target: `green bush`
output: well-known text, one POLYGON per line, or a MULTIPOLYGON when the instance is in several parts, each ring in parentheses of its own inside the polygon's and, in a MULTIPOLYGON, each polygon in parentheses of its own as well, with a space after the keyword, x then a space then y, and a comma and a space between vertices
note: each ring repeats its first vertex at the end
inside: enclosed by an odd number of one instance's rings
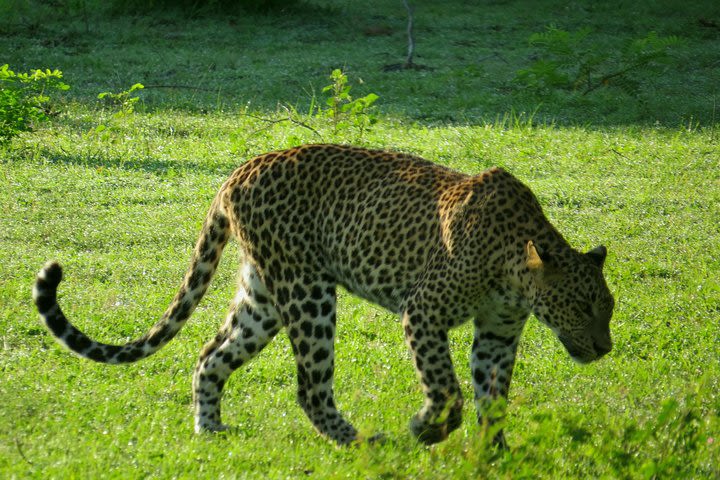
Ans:
POLYGON ((34 124, 47 120, 50 108, 48 92, 52 90, 66 90, 70 87, 62 81, 62 72, 58 70, 32 70, 28 73, 16 73, 10 69, 7 63, 0 68, 0 143, 5 143, 21 132, 31 130, 34 124))

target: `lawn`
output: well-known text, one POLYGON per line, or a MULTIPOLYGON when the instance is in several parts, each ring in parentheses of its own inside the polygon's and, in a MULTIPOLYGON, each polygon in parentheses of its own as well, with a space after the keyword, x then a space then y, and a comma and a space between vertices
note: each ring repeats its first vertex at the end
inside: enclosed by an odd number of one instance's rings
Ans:
POLYGON ((86 2, 29 2, 0 0, 0 62, 19 72, 37 68, 60 68, 71 90, 51 93, 51 118, 0 147, 0 478, 720 478, 720 91, 720 6, 715 2, 542 2, 542 9, 533 2, 415 2, 415 60, 423 69, 384 72, 383 67, 404 61, 406 13, 401 1, 309 3, 296 10, 264 14, 111 13, 86 2), (466 400, 464 423, 446 442, 428 448, 416 443, 406 425, 423 400, 397 318, 376 306, 341 291, 339 303, 335 392, 341 409, 364 434, 385 433, 386 443, 339 449, 317 435, 295 401, 295 370, 289 343, 282 334, 249 365, 237 372, 226 387, 223 410, 227 423, 239 427, 228 434, 196 436, 192 433, 191 374, 201 346, 216 333, 232 297, 238 254, 231 243, 207 296, 179 336, 156 356, 134 365, 115 367, 81 361, 58 346, 37 319, 30 295, 34 275, 47 259, 59 259, 66 271, 58 299, 71 320, 93 338, 117 344, 142 335, 164 311, 180 282, 205 213, 216 190, 234 168, 256 154, 307 142, 342 142, 411 152, 470 174, 498 164, 532 187, 551 220, 576 249, 607 245, 606 277, 617 302, 612 324, 614 351, 594 365, 575 365, 554 336, 533 318, 528 323, 520 347, 506 420, 507 452, 491 449, 474 420, 468 358, 472 334, 468 325, 452 331, 453 357, 466 400), (572 33, 588 27, 587 41, 574 50, 577 62, 595 55, 619 61, 598 66, 598 78, 623 68, 618 52, 652 32, 677 41, 664 59, 629 70, 622 84, 609 83, 589 92, 523 82, 518 76, 546 54, 527 39, 551 26, 572 33), (352 98, 378 94, 371 116, 351 115, 337 126, 325 114, 330 72, 339 67, 348 75, 352 98), (99 92, 125 92, 136 82, 146 86, 131 93, 134 104, 97 99, 99 92))

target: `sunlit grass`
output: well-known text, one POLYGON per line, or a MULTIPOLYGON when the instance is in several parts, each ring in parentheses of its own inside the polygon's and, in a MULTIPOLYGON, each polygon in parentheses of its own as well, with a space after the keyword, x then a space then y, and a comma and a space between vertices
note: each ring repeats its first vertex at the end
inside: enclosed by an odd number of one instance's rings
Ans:
MULTIPOLYGON (((106 42, 96 47, 84 33, 67 41, 66 49, 47 48, 64 29, 82 33, 73 19, 44 25, 33 36, 17 25, 9 55, 21 67, 49 66, 62 69, 73 88, 52 121, 0 148, 0 477, 5 478, 652 478, 714 478, 720 476, 720 260, 716 252, 720 235, 720 130, 711 121, 713 68, 708 59, 718 40, 705 30, 687 30, 695 63, 708 66, 689 81, 686 70, 649 80, 665 97, 631 98, 600 90, 596 96, 539 98, 514 90, 508 80, 530 53, 524 39, 556 18, 586 19, 581 7, 551 2, 533 22, 520 15, 521 4, 492 3, 483 14, 461 7, 464 17, 446 17, 439 7, 426 6, 427 25, 418 17, 418 62, 436 66, 436 71, 381 73, 378 67, 403 54, 404 36, 365 37, 357 22, 404 28, 404 11, 386 2, 377 18, 357 17, 352 5, 318 14, 326 22, 265 17, 235 20, 127 17, 92 20, 91 29, 107 28, 106 42), (610 250, 605 273, 618 302, 612 324, 615 350, 600 362, 586 366, 575 365, 549 331, 532 318, 522 339, 510 397, 506 429, 510 451, 492 451, 474 421, 468 361, 471 329, 464 325, 449 337, 466 402, 464 425, 445 442, 430 448, 417 445, 406 427, 422 398, 397 319, 378 307, 340 292, 335 389, 340 407, 363 434, 386 433, 387 443, 339 450, 318 436, 295 402, 295 371, 288 342, 281 334, 255 361, 230 378, 223 406, 225 420, 239 429, 226 435, 197 436, 192 433, 191 374, 201 345, 215 334, 233 294, 238 252, 231 245, 200 308, 176 340, 155 356, 134 366, 112 367, 81 361, 57 346, 38 321, 29 295, 34 275, 47 259, 59 259, 66 269, 59 299, 71 320, 93 337, 117 344, 143 334, 165 309, 180 281, 209 203, 229 172, 253 155, 303 142, 343 142, 408 151, 470 174, 499 164, 532 187, 550 219, 576 248, 586 250, 602 243, 610 250), (318 100, 331 68, 346 65, 358 94, 378 93, 378 124, 360 138, 353 129, 334 134, 328 121, 307 115, 307 104, 318 100), (137 113, 112 121, 113 108, 96 102, 97 92, 124 89, 136 82, 164 81, 211 88, 212 92, 147 88, 137 113), (281 37, 304 42, 301 54, 276 44, 281 37), (296 122, 280 121, 288 112, 277 104, 297 106, 296 122), (477 68, 466 65, 493 52, 500 53, 477 68), (151 56, 143 45, 150 36, 159 52, 151 56), (305 32, 288 28, 301 20, 311 26, 305 32), (684 105, 677 89, 684 81, 688 90, 684 105), (198 61, 195 55, 200 46, 210 53, 198 61), (120 44, 124 55, 110 54, 120 44)), ((606 38, 622 33, 629 12, 613 13, 598 5, 608 24, 606 31, 596 15, 590 21, 606 38)), ((641 17, 629 29, 640 36, 647 25, 641 17)), ((677 35, 677 28, 661 18, 655 25, 677 35)), ((680 26, 696 25, 684 15, 680 26)))
MULTIPOLYGON (((602 242, 609 247, 608 281, 617 298, 613 354, 597 364, 581 367, 571 362, 551 333, 532 320, 523 338, 510 401, 507 429, 511 452, 495 454, 482 445, 469 401, 464 425, 446 444, 428 449, 417 446, 405 428, 421 397, 396 318, 379 308, 342 293, 338 333, 337 392, 340 405, 363 432, 384 431, 390 438, 388 445, 339 451, 317 436, 294 401, 294 367, 287 343, 281 336, 249 366, 231 379, 224 405, 227 422, 240 427, 240 432, 219 437, 194 437, 191 432, 190 375, 200 346, 213 335, 232 295, 237 252, 229 248, 207 298, 179 338, 154 358, 133 366, 114 368, 80 361, 58 348, 36 321, 28 290, 34 273, 45 260, 56 257, 66 266, 67 281, 61 286, 61 300, 71 318, 94 337, 117 342, 141 335, 165 308, 179 282, 207 206, 228 171, 244 160, 219 133, 225 123, 241 130, 246 118, 218 115, 207 130, 199 129, 192 142, 166 139, 160 126, 197 124, 194 114, 141 114, 116 130, 117 142, 87 136, 84 131, 60 126, 44 129, 19 142, 24 148, 7 150, 13 160, 1 163, 3 245, 3 329, 2 438, 6 472, 18 476, 104 474, 106 463, 130 475, 216 474, 229 471, 251 476, 298 475, 311 470, 322 476, 390 475, 428 477, 450 472, 462 477, 482 473, 497 476, 523 471, 527 475, 653 476, 649 472, 688 472, 704 476, 716 474, 718 417, 718 260, 714 254, 720 201, 717 148, 707 132, 657 128, 627 130, 544 127, 379 127, 365 141, 372 145, 377 136, 400 149, 410 150, 469 173, 499 163, 531 185, 551 218, 573 245, 584 250, 602 242), (206 162, 207 151, 217 154, 206 162)), ((466 398, 472 398, 467 361, 471 331, 465 326, 451 335, 456 365, 466 398)), ((271 139, 250 138, 258 152, 276 147, 271 139)))

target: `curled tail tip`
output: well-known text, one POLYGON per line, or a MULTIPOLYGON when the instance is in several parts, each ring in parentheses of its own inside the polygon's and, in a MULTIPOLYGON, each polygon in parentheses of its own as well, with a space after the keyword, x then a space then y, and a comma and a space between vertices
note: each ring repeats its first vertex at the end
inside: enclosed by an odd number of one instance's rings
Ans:
POLYGON ((37 276, 37 284, 41 284, 47 288, 56 288, 62 279, 62 267, 55 261, 48 261, 39 272, 37 276))
POLYGON ((56 262, 53 261, 48 263, 38 272, 33 290, 33 298, 38 309, 41 314, 45 313, 54 307, 56 303, 56 294, 57 288, 62 278, 62 267, 56 262))

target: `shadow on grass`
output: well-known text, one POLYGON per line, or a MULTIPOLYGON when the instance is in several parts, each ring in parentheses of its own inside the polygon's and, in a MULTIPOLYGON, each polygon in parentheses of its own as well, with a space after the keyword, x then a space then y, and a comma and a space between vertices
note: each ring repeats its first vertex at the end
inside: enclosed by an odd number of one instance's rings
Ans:
POLYGON ((44 149, 35 153, 37 157, 41 158, 46 162, 58 165, 69 165, 97 169, 119 169, 123 170, 149 173, 162 177, 171 177, 180 176, 187 172, 203 174, 210 176, 228 176, 242 161, 232 162, 219 162, 197 161, 182 159, 161 159, 150 156, 135 157, 127 158, 115 155, 93 154, 85 156, 76 155, 44 149))
POLYGON ((68 12, 21 25, 0 36, 7 46, 10 66, 60 68, 73 88, 70 96, 91 106, 101 91, 123 91, 139 81, 147 87, 139 94, 147 110, 172 108, 198 112, 231 111, 246 108, 272 112, 280 104, 296 106, 302 112, 325 101, 321 93, 333 68, 344 68, 354 86, 353 95, 378 94, 380 111, 427 125, 442 123, 482 124, 504 116, 509 111, 533 113, 539 122, 602 126, 661 123, 673 127, 688 123, 711 124, 720 119, 715 107, 720 99, 720 65, 714 52, 720 51, 720 3, 707 0, 677 5, 677 1, 663 0, 650 4, 616 1, 568 4, 560 1, 529 2, 488 2, 480 7, 457 0, 440 4, 416 4, 414 11, 414 49, 416 61, 433 69, 384 72, 383 65, 405 61, 407 14, 401 1, 381 0, 369 6, 356 2, 334 2, 330 8, 323 2, 307 2, 289 13, 195 16, 178 12, 146 12, 142 15, 102 15, 98 12, 68 12), (630 72, 630 78, 640 88, 631 96, 619 88, 600 88, 586 95, 557 89, 542 92, 521 87, 516 76, 538 58, 538 50, 527 42, 531 34, 544 31, 549 24, 568 31, 590 29, 595 50, 580 55, 610 56, 653 30, 663 36, 677 35, 688 42, 666 67, 630 72))

